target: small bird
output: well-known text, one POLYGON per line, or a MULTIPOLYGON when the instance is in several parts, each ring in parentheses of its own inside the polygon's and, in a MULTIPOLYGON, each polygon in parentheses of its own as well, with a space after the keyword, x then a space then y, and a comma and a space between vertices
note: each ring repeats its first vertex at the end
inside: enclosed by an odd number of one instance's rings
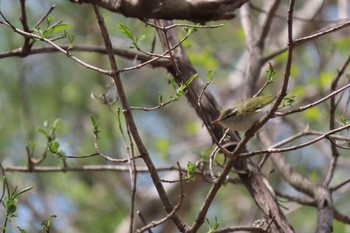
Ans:
POLYGON ((236 131, 246 131, 250 129, 254 124, 265 116, 272 107, 272 103, 276 97, 272 96, 259 96, 255 97, 249 98, 237 103, 233 108, 229 108, 223 111, 220 115, 218 119, 211 122, 214 124, 219 124, 226 128, 236 131))

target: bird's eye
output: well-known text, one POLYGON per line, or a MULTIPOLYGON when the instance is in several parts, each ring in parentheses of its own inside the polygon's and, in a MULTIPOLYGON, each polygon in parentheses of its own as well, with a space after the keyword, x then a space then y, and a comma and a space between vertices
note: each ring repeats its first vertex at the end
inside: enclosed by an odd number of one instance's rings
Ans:
POLYGON ((230 109, 228 110, 227 111, 223 113, 223 119, 227 119, 233 117, 235 117, 237 113, 237 111, 230 109))
POLYGON ((226 116, 228 117, 226 118, 235 117, 236 115, 236 111, 232 112, 226 116))

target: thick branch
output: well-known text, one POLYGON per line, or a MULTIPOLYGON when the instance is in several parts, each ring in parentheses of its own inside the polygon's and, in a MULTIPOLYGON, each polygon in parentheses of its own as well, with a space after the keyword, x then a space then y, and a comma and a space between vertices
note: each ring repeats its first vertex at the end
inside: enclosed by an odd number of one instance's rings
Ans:
POLYGON ((198 22, 205 22, 215 20, 231 19, 235 16, 234 11, 249 0, 195 0, 190 1, 186 0, 112 0, 70 0, 71 2, 92 4, 100 6, 111 11, 119 13, 127 17, 152 19, 183 19, 198 22))
MULTIPOLYGON (((203 223, 208 209, 216 195, 216 194, 225 182, 227 175, 231 170, 233 166, 238 170, 247 172, 239 174, 241 179, 264 214, 266 218, 274 219, 271 229, 276 232, 293 232, 292 228, 289 225, 287 220, 281 211, 276 201, 267 184, 268 183, 256 164, 249 159, 243 158, 237 159, 231 158, 225 167, 220 176, 215 182, 210 190, 199 214, 191 228, 190 232, 196 232, 203 223)), ((191 89, 192 93, 188 92, 186 96, 196 110, 203 121, 216 119, 212 117, 217 117, 218 111, 216 102, 209 91, 204 92, 201 109, 198 109, 197 100, 199 94, 204 87, 204 83, 199 79, 197 78, 189 85, 191 89)), ((174 58, 178 69, 174 68, 168 68, 169 72, 174 75, 176 82, 183 83, 181 76, 186 79, 196 73, 196 71, 189 61, 188 57, 184 49, 180 46, 178 49, 174 50, 172 55, 174 58)), ((177 41, 177 34, 172 30, 167 32, 167 38, 161 37, 163 44, 166 39, 171 44, 175 44, 177 41)), ((249 135, 237 145, 239 149, 235 150, 235 156, 244 149, 244 146, 253 135, 249 135)), ((219 140, 222 136, 223 131, 215 127, 214 132, 215 137, 219 140)), ((162 21, 163 26, 170 22, 162 21)))

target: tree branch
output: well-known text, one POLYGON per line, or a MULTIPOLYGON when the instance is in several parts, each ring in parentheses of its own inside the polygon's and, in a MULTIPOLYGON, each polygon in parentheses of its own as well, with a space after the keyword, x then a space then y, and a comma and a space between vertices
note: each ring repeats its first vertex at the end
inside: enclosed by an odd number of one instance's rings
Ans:
MULTIPOLYGON (((162 184, 156 169, 142 140, 138 132, 136 124, 133 117, 132 112, 128 103, 124 89, 119 72, 117 72, 118 68, 113 52, 112 44, 110 40, 108 32, 102 16, 99 11, 98 7, 94 5, 93 8, 98 21, 103 39, 105 43, 108 54, 108 56, 112 70, 112 74, 111 75, 114 80, 116 87, 121 103, 123 107, 123 111, 128 128, 143 159, 150 172, 151 177, 166 211, 170 214, 174 208, 169 199, 162 184)), ((180 231, 183 232, 187 230, 187 226, 177 214, 173 214, 171 218, 180 231)))
POLYGON ((127 17, 151 19, 184 19, 196 22, 205 22, 215 20, 220 20, 231 19, 235 16, 234 11, 250 0, 198 0, 194 1, 180 0, 149 0, 145 1, 139 0, 69 0, 72 2, 81 4, 82 3, 97 5, 108 10, 119 13, 127 17))

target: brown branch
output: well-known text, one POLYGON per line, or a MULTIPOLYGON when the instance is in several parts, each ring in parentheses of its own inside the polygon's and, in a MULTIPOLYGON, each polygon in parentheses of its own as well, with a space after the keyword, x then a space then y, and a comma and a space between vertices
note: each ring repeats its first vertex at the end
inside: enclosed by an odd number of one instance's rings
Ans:
POLYGON ((107 70, 104 70, 100 68, 93 66, 70 54, 68 49, 66 50, 60 47, 60 46, 48 39, 40 36, 33 33, 26 32, 17 28, 8 21, 2 13, 0 10, 0 15, 6 20, 4 21, 0 21, 0 24, 4 24, 4 25, 9 27, 10 28, 15 32, 25 37, 27 37, 39 40, 44 42, 50 45, 76 62, 81 65, 87 68, 98 72, 109 76, 111 75, 111 72, 107 70))
POLYGON ((35 24, 33 28, 35 28, 39 27, 40 24, 48 17, 51 12, 55 9, 56 5, 54 5, 56 4, 52 5, 45 15, 42 16, 35 24))
POLYGON ((130 145, 130 152, 128 152, 128 156, 131 152, 131 158, 129 155, 129 162, 131 182, 132 191, 131 196, 131 201, 130 220, 130 232, 133 232, 134 224, 134 218, 135 204, 137 185, 137 170, 135 158, 135 150, 133 141, 131 136, 130 131, 127 124, 127 133, 130 145))
POLYGON ((158 221, 151 221, 153 222, 149 224, 138 230, 137 231, 138 233, 142 233, 163 223, 170 219, 180 208, 181 204, 182 205, 184 197, 185 197, 183 185, 183 179, 182 170, 179 162, 177 162, 178 171, 179 173, 180 191, 180 197, 178 203, 177 203, 172 211, 173 212, 168 213, 164 218, 158 221))
MULTIPOLYGON (((35 166, 31 169, 26 166, 7 166, 3 167, 4 171, 9 172, 17 172, 28 173, 37 172, 44 173, 67 172, 101 172, 105 171, 124 172, 129 172, 129 167, 124 165, 85 165, 81 166, 69 166, 64 168, 57 166, 35 166)), ((177 170, 177 166, 168 166, 166 167, 157 167, 156 172, 167 172, 177 170)), ((149 173, 148 167, 144 166, 137 166, 137 173, 149 173)), ((183 172, 187 172, 187 169, 182 169, 183 172)), ((203 174, 200 172, 196 172, 196 174, 203 174)))
MULTIPOLYGON (((119 73, 123 72, 139 69, 142 67, 159 59, 164 59, 165 55, 169 54, 169 51, 172 51, 179 47, 190 35, 189 35, 184 36, 184 37, 171 47, 169 47, 166 51, 150 60, 138 65, 130 67, 125 68, 118 70, 119 73)), ((163 31, 169 30, 170 28, 165 27, 161 27, 151 23, 146 23, 149 25, 163 31)), ((208 26, 205 28, 215 28, 219 26, 221 25, 219 25, 217 26, 208 26)), ((181 27, 184 25, 180 24, 177 26, 181 27)), ((191 27, 199 27, 195 25, 191 27)), ((171 66, 172 65, 172 61, 170 61, 171 66)))
POLYGON ((331 187, 330 190, 334 192, 335 191, 339 189, 345 185, 346 185, 350 183, 350 178, 347 179, 340 183, 336 185, 331 187))
POLYGON ((72 2, 81 4, 82 3, 86 3, 99 6, 114 12, 119 13, 127 17, 151 19, 184 19, 196 22, 201 22, 203 23, 208 21, 230 19, 235 16, 234 11, 239 8, 243 4, 249 1, 247 0, 211 0, 213 1, 201 0, 193 1, 179 0, 175 1, 171 0, 147 0, 146 2, 139 0, 69 0, 72 2))
MULTIPOLYGON (((314 22, 319 23, 317 22, 330 23, 340 23, 346 21, 346 19, 337 20, 329 19, 310 18, 304 18, 296 16, 293 16, 293 20, 296 21, 310 22, 314 22)), ((259 7, 251 2, 249 2, 249 6, 250 5, 252 9, 256 10, 258 12, 262 13, 267 14, 267 11, 259 7)), ((283 19, 284 19, 287 17, 283 14, 275 13, 274 16, 283 19)))
POLYGON ((263 21, 262 28, 260 34, 260 35, 257 41, 257 45, 259 45, 263 46, 263 44, 264 44, 269 32, 272 25, 272 22, 275 17, 274 16, 276 12, 281 1, 279 0, 275 0, 271 5, 271 7, 268 12, 264 22, 263 21))
POLYGON ((153 107, 135 107, 131 106, 130 109, 133 110, 151 111, 156 110, 168 105, 169 104, 173 102, 177 101, 177 99, 172 99, 163 103, 161 103, 157 106, 153 107))
MULTIPOLYGON (((24 31, 30 33, 31 31, 29 28, 27 20, 26 9, 25 4, 25 0, 20 0, 21 12, 20 20, 24 31)), ((30 50, 34 42, 34 40, 31 44, 31 41, 29 37, 25 37, 24 40, 22 48, 22 56, 25 56, 30 50)))
POLYGON ((294 196, 291 196, 287 194, 282 193, 278 191, 275 191, 276 195, 279 197, 284 198, 289 201, 290 201, 303 205, 307 206, 311 206, 315 207, 316 205, 315 201, 313 200, 307 200, 303 198, 299 198, 294 196))
POLYGON ((233 227, 229 227, 223 228, 219 230, 212 232, 215 233, 223 233, 238 232, 236 231, 243 232, 241 231, 248 232, 258 232, 262 233, 265 232, 269 232, 267 231, 261 227, 247 226, 235 226, 233 227))
MULTIPOLYGON (((239 174, 244 183, 259 206, 267 217, 271 215, 270 211, 274 209, 273 215, 277 216, 271 229, 283 229, 289 232, 289 226, 278 205, 266 187, 259 169, 255 164, 248 160, 244 159, 237 160, 237 156, 244 148, 244 146, 254 134, 257 129, 256 127, 255 130, 249 132, 236 148, 235 152, 227 154, 229 159, 224 169, 220 175, 215 181, 205 200, 199 213, 189 231, 195 233, 204 222, 206 214, 210 206, 218 191, 225 182, 228 174, 230 173, 233 166, 238 170, 247 172, 239 174), (269 205, 265 205, 268 201, 269 205)), ((203 88, 204 85, 201 80, 197 78, 189 85, 187 97, 190 102, 208 128, 210 134, 212 127, 206 123, 208 118, 212 120, 218 116, 218 112, 215 114, 218 105, 212 101, 208 102, 209 96, 206 92, 203 96, 204 103, 202 110, 197 103, 198 99, 197 97, 203 88), (214 109, 209 108, 213 105, 214 109), (191 94, 191 90, 193 90, 193 94, 191 94)), ((184 50, 180 46, 179 49, 173 51, 172 57, 174 65, 173 69, 168 69, 173 75, 178 83, 187 83, 186 78, 190 77, 194 74, 197 73, 191 65, 184 50)), ((172 30, 167 32, 167 36, 161 39, 165 45, 164 47, 168 50, 170 40, 172 45, 175 43, 177 36, 172 30)), ((222 131, 219 127, 220 130, 216 131, 212 137, 216 143, 222 135, 222 131)), ((161 25, 168 25, 163 20, 161 25)), ((159 35, 164 35, 163 32, 159 35)))
POLYGON ((191 64, 185 50, 180 45, 176 31, 171 26, 171 22, 163 20, 156 20, 157 30, 159 36, 165 50, 170 51, 172 66, 167 69, 173 75, 175 80, 179 86, 185 84, 188 91, 186 94, 188 100, 196 111, 198 115, 202 120, 213 140, 220 148, 222 152, 228 154, 228 151, 219 144, 218 140, 222 135, 222 128, 217 126, 213 126, 210 122, 217 118, 220 113, 218 106, 215 99, 209 91, 204 91, 201 100, 201 104, 198 106, 198 98, 205 86, 199 77, 195 78, 189 85, 188 79, 197 73, 193 66, 191 64), (169 49, 175 47, 175 45, 179 45, 175 50, 169 49))
MULTIPOLYGON (((246 161, 236 163, 236 159, 239 152, 243 150, 244 146, 253 135, 252 133, 238 145, 233 155, 230 153, 228 157, 230 159, 219 178, 215 180, 213 186, 209 192, 196 219, 196 220, 189 231, 194 233, 203 224, 206 214, 217 192, 226 181, 226 177, 234 165, 236 164, 239 169, 237 170, 247 170, 247 166, 246 161)), ((266 206, 266 199, 275 202, 271 196, 268 190, 260 186, 263 182, 261 179, 261 175, 258 170, 254 170, 251 168, 246 174, 242 175, 245 181, 245 185, 249 186, 254 193, 254 197, 257 202, 261 203, 260 207, 264 208, 264 213, 268 216, 271 209, 277 210, 279 209, 277 205, 267 209, 266 206), (255 196, 258 192, 261 198, 255 196), (250 172, 255 173, 252 176, 250 172)), ((174 50, 172 56, 174 67, 170 72, 174 75, 175 79, 180 83, 187 83, 184 79, 192 76, 195 72, 194 68, 191 65, 186 56, 185 51, 184 52, 181 47, 177 50, 174 50)), ((203 109, 198 108, 197 101, 198 101, 197 97, 202 89, 202 82, 198 79, 196 79, 189 85, 187 97, 197 111, 198 115, 201 117, 207 127, 206 121, 207 122, 206 116, 214 113, 208 109, 208 105, 203 105, 203 109)), ((177 37, 175 33, 171 33, 169 32, 165 38, 162 38, 166 48, 170 48, 169 41, 173 44, 177 37)), ((220 131, 217 135, 215 133, 213 140, 218 140, 222 134, 220 131)), ((281 221, 281 212, 275 214, 278 215, 278 224, 282 224, 281 221)), ((254 164, 248 164, 250 165, 255 168, 254 164)), ((281 226, 281 228, 286 228, 285 226, 281 226)), ((161 25, 165 25, 164 21, 161 25)))
POLYGON ((242 159, 237 159, 237 156, 243 151, 246 144, 260 127, 267 122, 277 108, 280 101, 282 100, 287 88, 292 58, 293 45, 291 37, 291 29, 292 23, 290 19, 293 11, 293 0, 289 9, 290 12, 288 25, 289 29, 289 51, 283 86, 277 101, 271 113, 251 129, 247 131, 242 140, 238 144, 234 150, 230 155, 228 161, 217 180, 215 182, 210 190, 194 223, 191 228, 195 232, 203 222, 209 207, 213 199, 228 175, 234 165, 237 170, 246 171, 246 174, 242 173, 239 174, 243 183, 248 189, 254 199, 264 213, 264 215, 268 217, 272 214, 275 218, 274 224, 272 224, 272 231, 287 232, 293 232, 286 219, 268 188, 259 169, 255 164, 248 160, 242 159))
POLYGON ((279 116, 277 117, 284 116, 298 112, 301 112, 313 107, 329 99, 333 96, 334 96, 350 87, 350 83, 342 87, 337 90, 332 92, 326 96, 310 104, 300 107, 296 109, 281 113, 275 113, 275 116, 273 117, 279 116))
MULTIPOLYGON (((327 138, 331 135, 336 133, 350 128, 350 125, 346 125, 341 127, 340 127, 322 134, 322 135, 312 140, 307 141, 307 142, 292 146, 281 148, 268 148, 270 149, 256 151, 248 152, 240 154, 240 157, 250 157, 258 154, 273 153, 279 153, 297 150, 298 149, 306 147, 315 143, 323 139, 327 138)), ((299 138, 299 133, 298 136, 299 138)))
POLYGON ((341 213, 337 210, 335 208, 334 213, 334 218, 339 221, 345 223, 349 225, 350 223, 350 217, 346 215, 341 213))
MULTIPOLYGON (((163 204, 165 209, 168 213, 172 212, 174 208, 169 199, 161 182, 158 174, 156 169, 140 136, 136 125, 129 105, 126 96, 119 72, 117 72, 118 68, 117 64, 114 57, 112 44, 110 40, 108 32, 102 16, 100 13, 98 8, 94 4, 93 8, 98 21, 102 36, 105 43, 112 71, 111 75, 114 80, 116 87, 123 109, 123 111, 127 125, 138 149, 145 163, 148 168, 153 182, 157 190, 159 197, 163 204)), ((181 218, 177 214, 173 214, 171 218, 180 231, 182 232, 186 231, 187 227, 181 218)))
MULTIPOLYGON (((332 26, 322 30, 311 35, 299 38, 294 40, 295 46, 299 46, 307 42, 315 39, 328 34, 334 32, 350 25, 350 20, 345 21, 347 22, 343 22, 338 25, 332 26)), ((269 55, 268 55, 261 59, 261 63, 264 64, 276 56, 280 55, 281 54, 287 50, 287 47, 285 47, 273 52, 269 55)))
MULTIPOLYGON (((258 38, 255 39, 254 36, 253 26, 250 18, 251 16, 250 11, 249 13, 250 7, 249 3, 241 8, 242 15, 241 13, 242 26, 244 30, 247 39, 246 46, 248 48, 250 61, 249 60, 245 74, 246 85, 247 89, 246 93, 246 97, 252 97, 256 91, 257 87, 257 80, 259 79, 262 67, 264 65, 261 60, 265 46, 266 39, 271 28, 273 18, 273 14, 277 9, 280 3, 280 0, 274 0, 270 7, 269 14, 265 18, 263 24, 262 22, 261 30, 259 33, 258 38)), ((265 4, 269 4, 266 1, 265 4)))
MULTIPOLYGON (((331 143, 332 157, 330 165, 325 179, 323 183, 325 186, 329 186, 330 183, 334 175, 335 170, 336 168, 339 155, 339 152, 337 148, 337 144, 335 143, 331 143)), ((335 119, 335 115, 337 106, 335 98, 335 96, 332 96, 330 100, 330 105, 329 116, 330 114, 329 124, 330 130, 334 130, 336 121, 335 119)), ((349 65, 350 61, 350 56, 349 56, 345 63, 332 82, 330 90, 331 93, 335 91, 337 87, 339 81, 345 71, 346 67, 349 65)), ((330 140, 333 142, 331 138, 330 140)))
MULTIPOLYGON (((152 57, 133 51, 129 49, 115 48, 114 46, 113 50, 114 54, 129 59, 137 60, 143 63, 148 62, 146 63, 154 67, 163 67, 165 68, 170 66, 171 62, 164 59, 153 59, 152 57)), ((85 45, 75 44, 71 49, 69 44, 64 44, 59 46, 63 49, 67 51, 69 49, 70 52, 94 52, 103 54, 107 54, 105 46, 95 45, 85 45)), ((44 53, 48 53, 61 52, 54 47, 48 46, 39 46, 32 49, 25 55, 27 56, 39 54, 44 53)), ((23 56, 22 47, 6 52, 0 52, 0 59, 3 58, 12 57, 23 56)))

